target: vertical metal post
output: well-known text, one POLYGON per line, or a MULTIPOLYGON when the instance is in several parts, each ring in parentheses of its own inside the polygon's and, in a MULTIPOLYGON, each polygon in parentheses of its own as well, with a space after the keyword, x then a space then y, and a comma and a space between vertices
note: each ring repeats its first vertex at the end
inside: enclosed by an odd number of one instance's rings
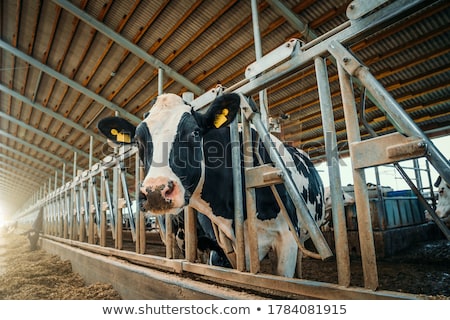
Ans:
POLYGON ((160 95, 164 93, 163 83, 164 77, 164 70, 162 68, 158 68, 158 95, 160 95))
POLYGON ((197 238, 197 218, 195 210, 192 207, 188 206, 184 209, 185 223, 185 259, 191 262, 195 261, 197 257, 197 249, 198 243, 197 238))
MULTIPOLYGON (((188 261, 193 262, 196 260, 197 256, 198 239, 197 236, 197 212, 192 208, 188 206, 184 210, 185 246, 185 257, 188 261)), ((188 102, 192 102, 194 99, 194 94, 191 92, 184 92, 182 95, 184 101, 188 102)))
POLYGON ((69 213, 67 204, 67 200, 68 194, 65 184, 66 165, 63 163, 62 183, 62 185, 63 189, 64 187, 63 198, 63 238, 66 239, 68 238, 68 215, 69 213))
MULTIPOLYGON (((140 254, 144 254, 146 250, 146 233, 145 216, 141 211, 139 215, 141 223, 140 229, 141 231, 140 242, 140 254)), ((140 167, 140 164, 138 155, 136 155, 136 157, 137 167, 136 172, 138 172, 136 192, 137 193, 136 197, 136 201, 138 205, 138 209, 140 210, 139 201, 139 190, 140 182, 142 178, 144 175, 144 171, 143 167, 140 167)))
MULTIPOLYGON (((245 253, 246 255, 245 259, 249 264, 250 272, 255 273, 259 272, 260 268, 258 241, 258 236, 256 226, 256 197, 254 188, 249 188, 245 187, 246 195, 246 210, 247 214, 246 229, 246 235, 247 249, 245 253)), ((253 152, 252 148, 253 144, 250 126, 249 122, 242 111, 242 124, 243 158, 244 170, 253 167, 253 152)), ((243 102, 243 96, 241 96, 241 105, 243 102)))
POLYGON ((415 179, 416 179, 416 184, 419 191, 422 191, 423 189, 423 184, 421 175, 421 171, 418 159, 413 159, 415 179))
MULTIPOLYGON (((136 240, 135 244, 136 252, 137 254, 143 253, 141 249, 141 237, 144 236, 145 238, 145 228, 143 231, 141 228, 143 221, 141 218, 141 216, 139 198, 140 174, 139 157, 137 153, 135 155, 135 206, 134 210, 136 213, 136 240)), ((145 248, 144 251, 145 253, 145 248)))
POLYGON ((101 203, 99 203, 98 195, 97 190, 97 177, 93 176, 91 176, 91 180, 92 188, 91 187, 92 193, 92 197, 93 197, 92 201, 93 211, 94 209, 93 215, 95 215, 95 223, 93 223, 93 234, 95 237, 95 232, 97 232, 97 236, 99 236, 100 232, 100 227, 101 215, 100 211, 101 203), (95 226, 97 227, 95 231, 95 226))
MULTIPOLYGON (((107 183, 105 175, 105 170, 101 168, 101 173, 100 180, 101 178, 100 189, 100 246, 105 247, 106 245, 106 229, 107 225, 106 212, 106 205, 104 205, 105 200, 106 196, 106 183, 107 183)), ((111 211, 111 208, 108 209, 111 211)))
POLYGON ((350 263, 348 245, 345 211, 343 202, 339 162, 339 156, 337 150, 337 142, 334 122, 333 105, 332 103, 328 77, 325 60, 320 57, 315 57, 315 63, 316 73, 324 134, 327 164, 329 177, 332 206, 332 215, 334 231, 338 278, 338 284, 345 286, 350 286, 350 263))
POLYGON ((121 159, 119 162, 120 170, 120 177, 122 189, 122 196, 124 197, 127 210, 128 210, 129 222, 133 241, 137 240, 136 239, 136 222, 135 217, 133 213, 133 208, 131 202, 126 179, 126 169, 124 163, 125 162, 121 159))
POLYGON ((165 234, 166 254, 166 258, 171 259, 175 258, 174 257, 174 251, 173 253, 174 241, 173 229, 172 218, 172 214, 165 214, 164 218, 165 218, 166 233, 165 234))
POLYGON ((115 233, 115 248, 121 250, 123 247, 123 239, 122 228, 123 224, 122 213, 122 208, 118 206, 120 205, 120 199, 122 194, 121 190, 120 175, 120 168, 118 164, 113 167, 113 214, 115 217, 116 226, 115 233))
MULTIPOLYGON (((71 193, 71 200, 69 203, 69 213, 68 211, 69 216, 68 216, 70 228, 70 239, 75 240, 75 230, 76 232, 75 223, 76 222, 75 217, 74 205, 75 199, 75 186, 72 186, 71 193)), ((73 165, 73 170, 72 181, 75 181, 77 166, 77 154, 78 153, 74 152, 73 165)))
MULTIPOLYGON (((375 251, 370 212, 369 202, 364 169, 353 169, 353 174, 354 186, 356 205, 360 245, 365 287, 374 290, 378 288, 378 277, 375 251)), ((339 61, 338 66, 338 72, 341 89, 343 106, 349 144, 361 141, 358 120, 351 81, 349 74, 345 71, 339 61)), ((353 161, 353 156, 350 151, 350 155, 353 161)))
MULTIPOLYGON (((238 128, 238 117, 236 117, 230 125, 230 134, 231 148, 232 164, 233 186, 234 208, 235 233, 236 237, 236 269, 240 271, 245 271, 245 254, 244 231, 244 216, 243 205, 242 184, 241 161, 241 152, 238 128)), ((243 142, 244 148, 246 145, 245 140, 243 142)))
MULTIPOLYGON (((102 169, 102 177, 106 201, 107 201, 107 206, 109 210, 111 219, 110 224, 111 225, 112 237, 115 241, 116 237, 116 221, 115 208, 116 204, 114 199, 112 195, 111 196, 109 181, 109 176, 106 170, 107 169, 102 169)), ((114 186, 113 188, 113 195, 114 193, 114 186)), ((105 215, 106 217, 106 212, 105 215)))
POLYGON ((87 184, 88 199, 87 200, 87 210, 89 210, 85 213, 89 216, 88 223, 88 243, 92 243, 91 244, 95 243, 95 226, 94 211, 92 210, 93 196, 93 192, 92 194, 93 188, 92 181, 93 178, 91 173, 93 156, 93 136, 90 136, 89 155, 89 182, 86 182, 87 184))
POLYGON ((81 180, 82 171, 78 169, 78 177, 80 181, 79 183, 76 187, 78 191, 77 192, 77 209, 78 213, 77 214, 79 218, 78 224, 79 236, 79 241, 84 242, 86 238, 85 217, 86 219, 86 205, 85 207, 84 205, 85 209, 83 212, 82 198, 84 194, 84 188, 83 184, 84 184, 81 180))
MULTIPOLYGON (((258 2, 258 0, 251 0, 252 18, 254 37, 255 48, 255 52, 256 60, 258 60, 263 57, 261 37, 259 25, 258 2)), ((260 109, 262 121, 267 128, 268 125, 268 120, 267 97, 267 90, 265 89, 259 92, 260 109)))
POLYGON ((54 225, 52 202, 50 198, 51 190, 51 184, 52 186, 51 180, 51 176, 49 179, 47 197, 47 207, 48 209, 47 214, 49 222, 49 234, 53 235, 54 225))

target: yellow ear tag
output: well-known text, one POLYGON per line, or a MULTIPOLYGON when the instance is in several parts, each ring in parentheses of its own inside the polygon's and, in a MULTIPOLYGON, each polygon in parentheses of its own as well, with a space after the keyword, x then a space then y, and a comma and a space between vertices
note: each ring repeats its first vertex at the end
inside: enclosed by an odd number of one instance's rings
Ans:
POLYGON ((224 123, 228 120, 226 116, 228 115, 229 111, 230 110, 226 109, 227 108, 223 109, 221 114, 216 115, 214 123, 214 126, 217 128, 221 127, 224 123))
POLYGON ((124 133, 117 132, 119 131, 115 129, 111 129, 111 131, 110 131, 112 135, 116 136, 116 140, 117 142, 130 143, 131 141, 130 136, 128 134, 124 133))

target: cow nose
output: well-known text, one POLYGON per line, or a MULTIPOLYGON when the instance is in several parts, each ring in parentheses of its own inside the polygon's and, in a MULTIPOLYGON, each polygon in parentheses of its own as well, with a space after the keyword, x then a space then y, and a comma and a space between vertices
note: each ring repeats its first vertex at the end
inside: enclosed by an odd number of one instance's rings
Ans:
POLYGON ((169 209, 173 206, 173 196, 175 195, 176 187, 176 183, 171 180, 166 180, 158 179, 154 181, 141 188, 140 196, 141 208, 145 211, 161 211, 169 209))
POLYGON ((162 196, 166 197, 171 195, 174 190, 175 185, 173 181, 171 180, 169 180, 167 184, 167 187, 165 191, 164 190, 164 195, 162 196))

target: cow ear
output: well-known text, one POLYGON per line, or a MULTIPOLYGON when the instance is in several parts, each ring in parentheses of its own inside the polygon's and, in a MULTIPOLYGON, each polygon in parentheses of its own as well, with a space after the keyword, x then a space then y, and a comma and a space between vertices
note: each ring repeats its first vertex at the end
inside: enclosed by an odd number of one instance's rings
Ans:
POLYGON ((216 129, 224 127, 228 125, 233 121, 237 114, 240 108, 240 95, 233 93, 224 94, 216 98, 208 109, 205 114, 201 114, 197 113, 196 118, 199 125, 204 129, 216 129))
POLYGON ((100 132, 104 135, 111 141, 117 144, 129 144, 134 143, 134 139, 136 127, 125 119, 118 117, 108 117, 99 121, 97 126, 100 132))

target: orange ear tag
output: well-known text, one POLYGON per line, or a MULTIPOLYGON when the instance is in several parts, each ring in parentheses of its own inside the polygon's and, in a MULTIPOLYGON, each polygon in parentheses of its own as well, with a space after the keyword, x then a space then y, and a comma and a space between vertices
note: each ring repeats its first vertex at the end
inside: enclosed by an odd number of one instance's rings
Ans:
POLYGON ((225 108, 226 109, 223 109, 221 114, 216 115, 214 123, 214 126, 217 128, 221 127, 228 119, 227 120, 227 116, 229 112, 229 110, 225 108))
POLYGON ((111 129, 111 131, 110 131, 112 135, 116 136, 116 142, 128 143, 132 142, 131 141, 129 134, 119 132, 117 129, 111 129))

